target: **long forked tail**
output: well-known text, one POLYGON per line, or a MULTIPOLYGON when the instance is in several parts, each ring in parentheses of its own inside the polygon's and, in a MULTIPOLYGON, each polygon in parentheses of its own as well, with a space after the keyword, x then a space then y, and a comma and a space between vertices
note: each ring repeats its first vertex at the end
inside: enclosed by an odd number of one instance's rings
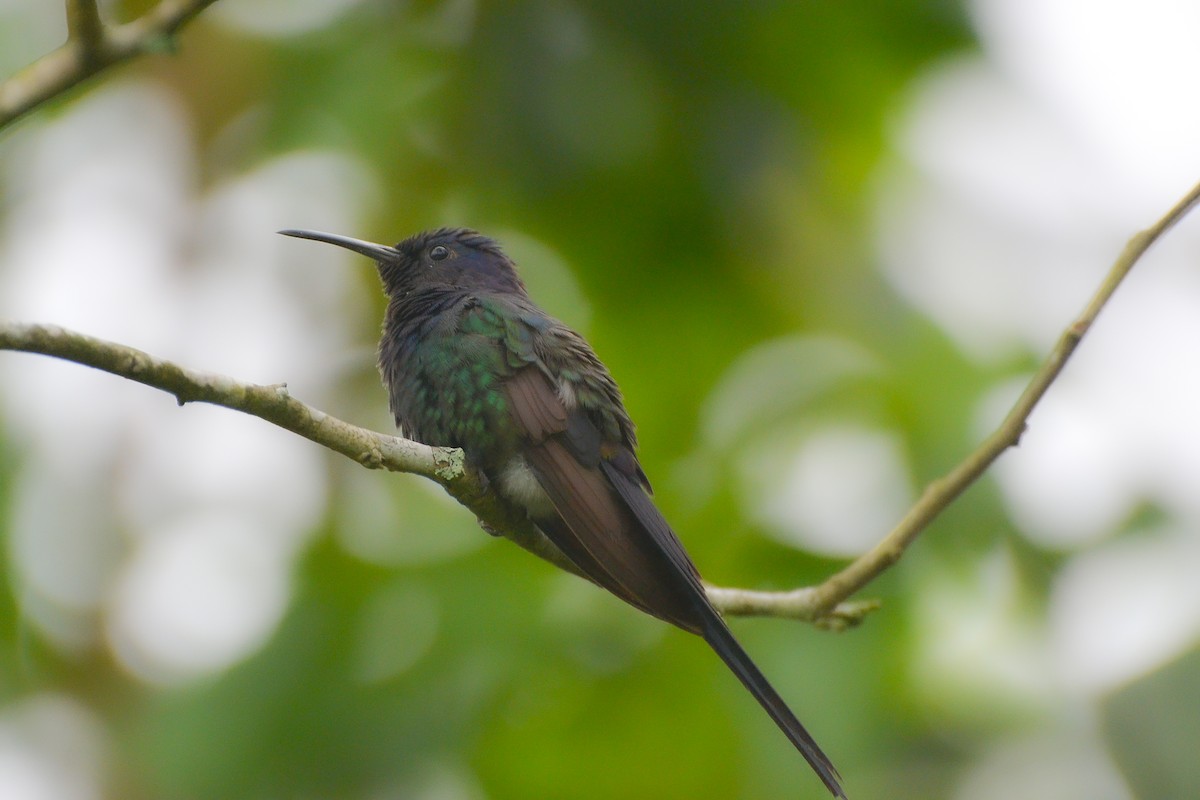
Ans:
MULTIPOLYGON (((735 639, 718 612, 708 601, 698 573, 674 532, 639 484, 610 460, 601 460, 600 469, 632 514, 625 537, 627 543, 650 545, 662 559, 657 570, 653 560, 647 571, 659 581, 670 581, 678 590, 677 599, 687 597, 685 611, 676 604, 667 604, 668 613, 654 603, 641 603, 636 596, 630 602, 687 630, 700 634, 754 696, 807 761, 835 797, 845 799, 835 767, 735 639)), ((627 593, 614 592, 628 600, 627 593)), ((611 538, 611 531, 605 530, 605 536, 611 538)), ((640 552, 635 546, 630 552, 640 552)))
POLYGON ((785 734, 836 798, 846 798, 839 781, 840 776, 830 760, 750 658, 721 619, 714 612, 705 623, 702 633, 705 640, 753 695, 785 734))

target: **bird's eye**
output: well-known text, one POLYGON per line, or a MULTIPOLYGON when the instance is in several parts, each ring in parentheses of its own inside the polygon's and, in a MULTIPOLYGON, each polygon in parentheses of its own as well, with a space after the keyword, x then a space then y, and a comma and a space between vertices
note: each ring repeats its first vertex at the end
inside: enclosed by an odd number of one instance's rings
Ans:
POLYGON ((445 259, 449 254, 449 250, 446 246, 438 245, 431 249, 429 254, 431 259, 435 261, 440 261, 445 259))

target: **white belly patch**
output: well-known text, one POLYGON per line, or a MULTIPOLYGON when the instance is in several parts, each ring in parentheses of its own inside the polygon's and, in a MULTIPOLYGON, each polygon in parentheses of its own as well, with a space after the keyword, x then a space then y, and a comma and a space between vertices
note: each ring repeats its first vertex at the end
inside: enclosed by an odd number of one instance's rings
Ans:
POLYGON ((525 508, 534 516, 543 516, 553 513, 554 507, 549 497, 524 458, 518 456, 509 461, 500 476, 499 484, 502 494, 510 500, 525 508))

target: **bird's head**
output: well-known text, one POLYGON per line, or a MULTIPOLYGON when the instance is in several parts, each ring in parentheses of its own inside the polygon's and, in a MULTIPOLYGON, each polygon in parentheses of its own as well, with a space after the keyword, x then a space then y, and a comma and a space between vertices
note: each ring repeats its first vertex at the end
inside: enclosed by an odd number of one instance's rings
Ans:
POLYGON ((461 228, 442 228, 414 235, 392 247, 338 235, 306 230, 283 230, 280 234, 328 243, 351 250, 375 260, 388 297, 400 297, 425 288, 484 290, 525 293, 524 285, 517 274, 513 263, 494 240, 472 230, 461 228))

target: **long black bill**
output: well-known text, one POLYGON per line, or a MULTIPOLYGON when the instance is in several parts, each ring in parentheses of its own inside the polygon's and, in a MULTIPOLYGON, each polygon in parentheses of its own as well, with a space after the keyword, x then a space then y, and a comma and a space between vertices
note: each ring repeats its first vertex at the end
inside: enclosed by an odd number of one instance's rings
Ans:
POLYGON ((295 229, 277 231, 281 235, 312 240, 330 244, 350 250, 377 261, 393 261, 399 257, 399 253, 395 248, 340 235, 308 230, 295 229))

